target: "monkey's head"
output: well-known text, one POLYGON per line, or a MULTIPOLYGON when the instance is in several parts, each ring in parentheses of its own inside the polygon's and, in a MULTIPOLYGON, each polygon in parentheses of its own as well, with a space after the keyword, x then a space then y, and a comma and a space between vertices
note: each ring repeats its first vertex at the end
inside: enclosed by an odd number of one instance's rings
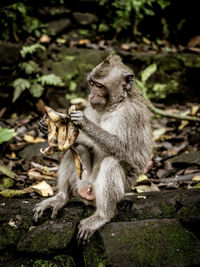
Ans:
POLYGON ((113 104, 121 102, 130 92, 133 86, 134 74, 130 73, 126 66, 122 62, 120 57, 115 55, 107 57, 103 62, 96 66, 88 76, 89 90, 90 88, 89 100, 93 108, 100 110, 104 110, 108 106, 112 106, 113 104))

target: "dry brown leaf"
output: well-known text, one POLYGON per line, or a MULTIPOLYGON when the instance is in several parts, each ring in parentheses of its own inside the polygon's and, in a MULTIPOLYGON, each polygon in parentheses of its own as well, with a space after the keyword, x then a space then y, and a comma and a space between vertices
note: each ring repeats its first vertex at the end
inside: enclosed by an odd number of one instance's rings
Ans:
POLYGON ((43 180, 53 180, 57 178, 57 174, 53 173, 55 174, 48 173, 40 170, 36 168, 35 168, 28 170, 27 175, 28 173, 29 179, 34 180, 42 181, 43 180))
POLYGON ((191 113, 191 115, 195 115, 198 111, 200 107, 200 106, 196 105, 194 106, 192 106, 191 113))
POLYGON ((37 184, 38 185, 31 186, 32 189, 39 194, 44 197, 51 196, 53 196, 53 191, 51 187, 46 181, 43 181, 37 184))
POLYGON ((141 174, 141 176, 140 174, 136 180, 137 184, 138 183, 148 180, 148 178, 145 174, 141 174))
POLYGON ((190 121, 185 120, 181 120, 181 124, 179 125, 178 129, 181 130, 190 123, 188 122, 190 121))
POLYGON ((191 47, 193 47, 200 46, 200 35, 196 36, 190 39, 189 43, 188 41, 188 46, 191 47))
POLYGON ((36 143, 45 142, 45 139, 40 137, 33 138, 35 137, 32 136, 27 134, 25 135, 24 136, 24 140, 29 143, 36 143))
POLYGON ((42 43, 48 43, 52 40, 51 39, 48 35, 44 34, 40 37, 39 42, 42 43))
POLYGON ((90 43, 90 40, 88 39, 82 39, 81 41, 80 39, 78 43, 81 45, 85 44, 90 43))
POLYGON ((192 179, 192 181, 195 181, 199 182, 200 180, 200 176, 194 176, 192 179))

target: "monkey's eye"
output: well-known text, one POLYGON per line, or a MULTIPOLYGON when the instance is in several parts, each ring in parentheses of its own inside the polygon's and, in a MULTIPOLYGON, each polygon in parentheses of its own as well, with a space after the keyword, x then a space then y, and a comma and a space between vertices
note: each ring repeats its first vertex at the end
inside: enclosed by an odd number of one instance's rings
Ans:
POLYGON ((89 80, 89 84, 92 86, 94 86, 94 82, 91 80, 89 80))
POLYGON ((95 86, 101 89, 104 88, 104 85, 103 85, 99 83, 94 84, 97 85, 95 86))

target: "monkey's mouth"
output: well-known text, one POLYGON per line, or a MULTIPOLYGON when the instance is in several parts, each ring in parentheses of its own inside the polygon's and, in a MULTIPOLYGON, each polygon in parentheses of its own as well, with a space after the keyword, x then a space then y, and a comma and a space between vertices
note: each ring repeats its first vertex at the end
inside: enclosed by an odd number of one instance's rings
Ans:
POLYGON ((93 108, 97 109, 101 109, 105 107, 107 102, 106 98, 100 95, 97 96, 96 94, 95 96, 89 95, 89 100, 93 108))

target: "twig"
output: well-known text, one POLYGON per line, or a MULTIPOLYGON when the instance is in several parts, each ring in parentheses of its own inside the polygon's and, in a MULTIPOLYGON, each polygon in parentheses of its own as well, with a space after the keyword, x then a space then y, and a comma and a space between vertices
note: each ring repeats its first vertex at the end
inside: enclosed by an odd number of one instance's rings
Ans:
POLYGON ((146 89, 145 87, 141 87, 143 96, 147 101, 148 107, 155 113, 165 117, 169 117, 182 120, 196 121, 200 122, 200 118, 188 116, 178 115, 177 114, 169 113, 160 109, 155 107, 149 99, 146 93, 146 89))

